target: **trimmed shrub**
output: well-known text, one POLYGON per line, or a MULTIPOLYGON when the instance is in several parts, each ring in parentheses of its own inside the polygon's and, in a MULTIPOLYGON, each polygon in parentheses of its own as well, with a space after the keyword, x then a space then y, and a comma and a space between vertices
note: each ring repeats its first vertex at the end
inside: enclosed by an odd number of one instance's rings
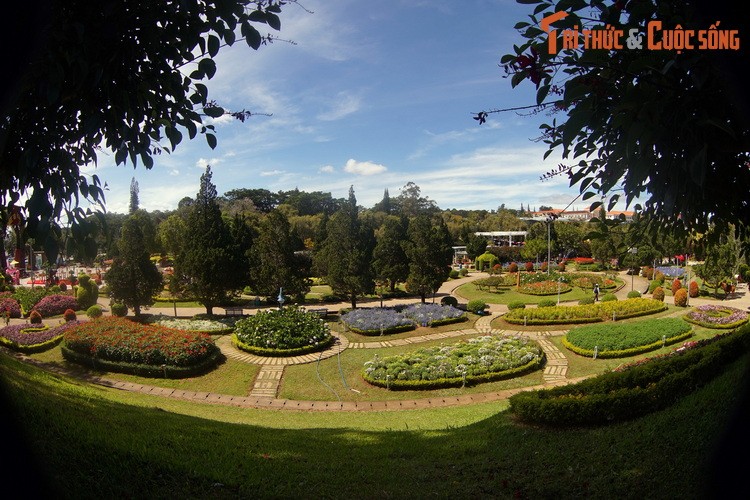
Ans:
POLYGON ((87 310, 92 306, 96 304, 99 296, 99 290, 97 285, 87 274, 81 274, 78 278, 78 285, 76 289, 76 298, 79 308, 87 310))
POLYGON ((76 321, 77 317, 76 312, 72 309, 68 309, 64 311, 63 316, 65 321, 67 322, 76 321))
POLYGON ((441 298, 440 303, 441 305, 445 306, 447 305, 455 307, 458 305, 458 301, 455 297, 451 296, 446 296, 441 298))
POLYGON ((675 291, 674 298, 674 306, 685 307, 687 306, 688 293, 686 289, 682 288, 675 291))
POLYGON ((514 262, 513 262, 509 264, 508 268, 508 272, 513 273, 519 272, 518 271, 518 265, 514 262))
POLYGON ((100 305, 96 304, 91 306, 86 310, 86 315, 91 319, 95 319, 101 317, 103 313, 100 305))
POLYGON ((68 286, 67 285, 66 283, 61 282, 59 285, 59 287, 60 291, 64 292, 67 291, 68 286))
POLYGON ((120 317, 124 317, 127 315, 128 309, 126 305, 121 303, 115 303, 111 305, 110 309, 113 316, 120 317))
POLYGON ((459 277, 460 275, 458 270, 454 269, 450 269, 452 270, 449 273, 449 278, 454 279, 460 278, 459 277))
POLYGON ((467 307, 467 311, 472 312, 479 314, 482 314, 485 308, 487 308, 487 304, 483 301, 478 299, 475 299, 468 302, 467 307))
POLYGON ((681 281, 677 278, 676 277, 673 281, 671 286, 672 294, 675 295, 677 291, 681 289, 682 287, 681 281))
POLYGON ((661 286, 657 286, 653 291, 653 293, 652 298, 663 302, 664 300, 665 295, 664 290, 661 286))
POLYGON ((461 268, 459 271, 459 275, 463 277, 467 276, 469 272, 467 268, 461 268))
POLYGON ((44 318, 46 318, 62 314, 69 309, 76 310, 78 307, 78 303, 74 297, 66 295, 55 294, 53 295, 49 295, 43 298, 34 306, 34 310, 38 311, 44 318))
POLYGON ((699 296, 699 287, 696 281, 691 281, 689 285, 689 297, 694 298, 699 296))
POLYGON ((527 306, 524 302, 520 301, 512 301, 514 302, 510 302, 507 306, 509 310, 519 309, 523 309, 527 306))
POLYGON ((639 298, 641 297, 641 293, 640 292, 636 290, 633 290, 629 292, 628 291, 627 298, 639 298))
POLYGON ((595 301, 593 297, 585 297, 581 299, 580 299, 578 303, 580 305, 590 305, 595 303, 595 301))
POLYGON ((602 302, 616 301, 619 299, 612 293, 607 293, 603 295, 601 299, 602 302))
POLYGON ((557 305, 556 301, 552 299, 543 299, 545 300, 541 300, 538 304, 538 307, 553 307, 557 305))
POLYGON ((41 315, 38 311, 34 310, 30 313, 29 318, 29 322, 32 324, 41 324, 42 322, 42 317, 41 315))
POLYGON ((566 266, 565 262, 560 262, 558 265, 557 269, 559 272, 563 272, 566 270, 566 266))
POLYGON ((525 270, 528 272, 530 272, 534 270, 534 264, 531 262, 526 262, 525 265, 525 270))

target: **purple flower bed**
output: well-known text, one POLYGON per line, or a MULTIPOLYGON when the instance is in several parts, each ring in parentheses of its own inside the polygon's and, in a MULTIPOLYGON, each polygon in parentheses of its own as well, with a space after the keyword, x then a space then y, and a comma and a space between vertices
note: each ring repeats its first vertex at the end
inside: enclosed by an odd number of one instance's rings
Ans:
POLYGON ((75 311, 79 309, 78 304, 75 298, 69 295, 53 294, 43 298, 35 305, 33 309, 38 311, 42 317, 46 318, 57 315, 61 315, 68 309, 75 311))
POLYGON ((409 306, 402 311, 403 315, 411 319, 416 323, 424 326, 429 325, 435 322, 441 322, 452 319, 457 319, 464 316, 464 312, 450 305, 444 306, 439 304, 427 303, 417 303, 409 306))
POLYGON ((732 307, 717 305, 703 305, 696 307, 685 315, 685 319, 690 322, 695 323, 708 328, 734 328, 748 321, 748 313, 744 311, 732 307))
POLYGON ((684 268, 673 266, 657 266, 655 269, 660 272, 666 277, 671 278, 679 278, 683 276, 685 272, 684 268))
POLYGON ((342 315, 341 320, 346 326, 355 331, 377 333, 384 331, 397 330, 402 331, 406 329, 414 327, 414 322, 410 319, 399 313, 393 309, 385 308, 358 308, 346 313, 342 315))
POLYGON ((10 318, 21 318, 21 312, 19 303, 16 299, 10 298, 4 298, 0 300, 0 313, 10 312, 10 318))
POLYGON ((79 321, 72 321, 50 328, 45 325, 40 325, 36 326, 27 324, 12 325, 0 328, 0 337, 6 340, 11 346, 28 347, 43 344, 63 335, 68 329, 80 323, 79 321))

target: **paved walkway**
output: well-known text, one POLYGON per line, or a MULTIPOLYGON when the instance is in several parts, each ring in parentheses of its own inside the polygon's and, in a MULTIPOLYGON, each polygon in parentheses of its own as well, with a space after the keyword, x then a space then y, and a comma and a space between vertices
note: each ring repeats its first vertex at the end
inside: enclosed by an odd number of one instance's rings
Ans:
MULTIPOLYGON (((230 336, 222 336, 216 344, 227 357, 243 362, 261 365, 260 371, 247 397, 188 391, 125 382, 69 370, 39 362, 21 354, 5 350, 11 354, 51 371, 80 377, 92 383, 119 389, 154 395, 207 403, 220 404, 251 408, 264 408, 318 411, 383 411, 463 405, 503 400, 518 392, 577 382, 581 379, 568 379, 567 374, 568 361, 564 354, 550 341, 550 337, 564 335, 567 331, 519 332, 493 329, 491 325, 493 320, 508 310, 504 305, 492 304, 489 309, 489 314, 478 319, 472 328, 408 338, 368 342, 351 343, 343 336, 338 336, 335 344, 324 352, 286 358, 277 358, 256 356, 237 349, 231 344, 230 336), (367 349, 407 345, 433 340, 480 334, 498 334, 507 332, 525 335, 539 342, 547 358, 544 369, 542 385, 487 393, 396 401, 355 402, 351 401, 296 401, 277 398, 278 391, 285 365, 308 363, 338 355, 346 349, 367 349)), ((484 275, 476 274, 468 277, 445 282, 435 297, 453 295, 459 286, 484 275)), ((743 309, 750 307, 750 295, 745 284, 724 304, 743 309)), ((616 292, 618 298, 624 299, 631 288, 627 283, 628 279, 632 280, 632 287, 642 292, 647 289, 648 281, 641 277, 630 277, 623 273, 627 285, 616 292)), ((180 316, 189 316, 206 311, 198 308, 179 308, 180 316)), ((700 298, 692 298, 689 305, 716 304, 715 300, 700 298)), ((415 299, 384 300, 384 305, 413 303, 415 299)), ((172 315, 174 310, 153 308, 148 312, 172 315)), ((328 306, 333 310, 349 306, 345 302, 328 306)))

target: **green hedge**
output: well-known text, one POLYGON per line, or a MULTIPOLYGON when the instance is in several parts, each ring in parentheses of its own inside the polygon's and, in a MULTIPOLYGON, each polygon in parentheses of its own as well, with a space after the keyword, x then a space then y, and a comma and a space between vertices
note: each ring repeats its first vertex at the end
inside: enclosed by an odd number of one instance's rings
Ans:
POLYGON ((335 343, 336 338, 331 336, 325 341, 317 344, 295 348, 286 349, 264 348, 254 346, 241 342, 235 333, 231 337, 233 345, 239 349, 258 356, 271 357, 287 357, 298 356, 321 351, 326 349, 335 343))
POLYGON ((374 336, 387 335, 398 333, 401 333, 413 330, 417 327, 413 324, 409 324, 407 325, 400 325, 388 328, 373 330, 365 330, 356 328, 346 325, 346 327, 348 330, 361 335, 368 336, 374 336))
POLYGON ((63 342, 61 349, 63 356, 66 360, 90 367, 96 370, 117 372, 152 378, 168 378, 173 379, 191 377, 203 374, 211 370, 225 358, 217 347, 211 354, 194 365, 186 366, 162 365, 152 365, 122 362, 93 357, 68 349, 63 342))
POLYGON ((540 368, 544 365, 546 358, 543 354, 539 359, 531 361, 524 365, 500 372, 488 373, 473 376, 469 375, 465 377, 447 378, 431 380, 399 380, 385 381, 368 377, 363 370, 362 377, 369 383, 376 386, 393 390, 426 390, 475 385, 481 383, 489 382, 506 379, 522 375, 540 368))
POLYGON ((723 371, 726 365, 747 354, 750 349, 750 326, 746 326, 732 332, 701 342, 697 348, 675 351, 673 355, 653 359, 620 371, 614 371, 570 385, 534 391, 522 392, 509 397, 510 411, 524 422, 556 426, 601 425, 632 419, 668 407, 723 371))
POLYGON ((615 320, 627 319, 657 313, 667 309, 667 305, 662 302, 649 299, 639 298, 620 301, 602 302, 589 305, 547 307, 522 310, 518 309, 509 311, 502 319, 513 324, 539 325, 560 324, 577 324, 591 323, 610 320, 614 317, 615 320))

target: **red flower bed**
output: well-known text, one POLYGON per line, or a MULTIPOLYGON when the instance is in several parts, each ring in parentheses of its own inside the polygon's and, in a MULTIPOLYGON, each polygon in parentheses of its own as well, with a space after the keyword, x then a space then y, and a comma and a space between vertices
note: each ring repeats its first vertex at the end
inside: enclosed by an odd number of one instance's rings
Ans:
POLYGON ((97 320, 85 322, 69 330, 65 336, 65 347, 77 353, 91 357, 126 363, 152 365, 189 366, 199 363, 216 352, 217 348, 209 334, 171 329, 155 325, 145 325, 122 318, 114 317, 103 317, 97 320))

